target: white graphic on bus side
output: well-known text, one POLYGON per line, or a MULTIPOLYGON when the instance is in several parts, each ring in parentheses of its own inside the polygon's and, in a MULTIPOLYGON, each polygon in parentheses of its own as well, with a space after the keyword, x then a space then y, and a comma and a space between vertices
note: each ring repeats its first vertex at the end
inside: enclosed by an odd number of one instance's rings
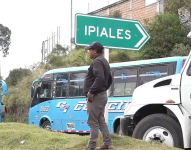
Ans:
MULTIPOLYGON (((113 113, 123 113, 125 109, 131 102, 132 101, 109 101, 108 104, 108 112, 113 113)), ((87 111, 86 101, 81 101, 83 102, 78 102, 74 109, 74 111, 87 111)))
POLYGON ((67 102, 58 102, 57 106, 55 107, 60 108, 60 110, 64 111, 62 112, 65 113, 66 113, 70 107, 71 106, 67 105, 67 102))

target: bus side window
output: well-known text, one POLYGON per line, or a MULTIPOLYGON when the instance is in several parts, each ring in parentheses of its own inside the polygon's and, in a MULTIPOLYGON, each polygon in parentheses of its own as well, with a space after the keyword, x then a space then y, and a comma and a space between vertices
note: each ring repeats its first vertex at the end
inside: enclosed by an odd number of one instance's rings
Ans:
POLYGON ((163 77, 168 76, 168 66, 163 66, 157 65, 159 66, 147 66, 140 69, 139 76, 139 85, 141 85, 150 81, 163 77))
POLYGON ((56 97, 67 97, 68 93, 68 75, 66 74, 60 74, 57 76, 56 87, 56 97))
POLYGON ((131 96, 133 92, 136 87, 137 81, 137 70, 135 69, 118 69, 120 70, 115 70, 114 73, 114 83, 113 92, 113 96, 131 96))
POLYGON ((43 82, 41 88, 42 89, 40 94, 40 98, 52 98, 52 88, 51 84, 53 83, 49 82, 43 82))
POLYGON ((70 87, 69 85, 70 91, 70 97, 85 96, 83 91, 83 87, 84 79, 86 75, 86 73, 74 73, 76 74, 71 74, 70 79, 70 87))

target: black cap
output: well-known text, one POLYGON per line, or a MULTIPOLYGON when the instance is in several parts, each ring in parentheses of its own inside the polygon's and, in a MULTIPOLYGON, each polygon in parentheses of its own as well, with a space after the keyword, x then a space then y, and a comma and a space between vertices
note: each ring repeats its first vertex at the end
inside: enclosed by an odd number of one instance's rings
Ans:
POLYGON ((97 42, 93 42, 91 45, 85 48, 87 50, 91 50, 89 49, 95 50, 95 49, 99 51, 102 51, 104 48, 101 43, 97 42))

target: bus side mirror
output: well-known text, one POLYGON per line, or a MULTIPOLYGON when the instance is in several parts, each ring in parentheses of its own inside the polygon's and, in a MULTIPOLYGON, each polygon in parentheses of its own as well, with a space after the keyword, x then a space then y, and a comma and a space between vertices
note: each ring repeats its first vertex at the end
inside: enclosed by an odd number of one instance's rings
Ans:
POLYGON ((191 31, 190 31, 187 36, 187 37, 191 39, 191 31))
POLYGON ((1 80, 0 81, 1 88, 3 95, 7 95, 8 93, 7 89, 7 85, 5 81, 1 80))

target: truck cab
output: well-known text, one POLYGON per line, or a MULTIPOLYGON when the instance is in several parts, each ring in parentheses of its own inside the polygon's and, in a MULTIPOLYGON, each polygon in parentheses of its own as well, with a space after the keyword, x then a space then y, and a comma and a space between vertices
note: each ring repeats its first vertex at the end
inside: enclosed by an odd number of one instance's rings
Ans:
MULTIPOLYGON (((172 147, 185 148, 191 148, 191 51, 182 69, 180 74, 173 75, 164 77, 159 79, 148 82, 136 88, 133 93, 132 100, 130 104, 126 106, 124 113, 124 117, 120 118, 120 130, 122 136, 132 136, 133 138, 140 139, 146 141, 151 141, 163 143, 167 145, 172 147)), ((187 37, 191 39, 191 31, 187 37)))

